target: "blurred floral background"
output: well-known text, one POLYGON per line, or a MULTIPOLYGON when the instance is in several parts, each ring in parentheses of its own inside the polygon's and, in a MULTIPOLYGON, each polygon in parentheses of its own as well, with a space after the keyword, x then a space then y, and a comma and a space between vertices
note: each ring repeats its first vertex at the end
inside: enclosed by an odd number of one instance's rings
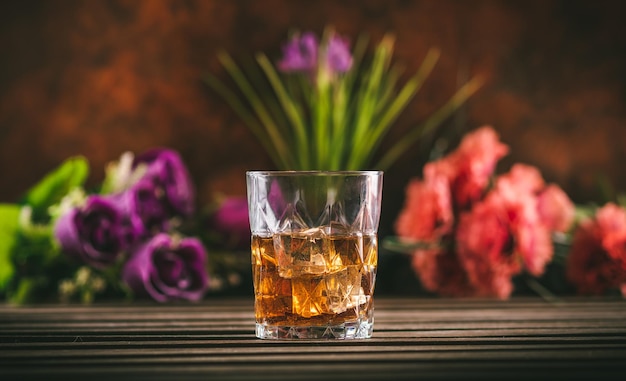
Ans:
MULTIPOLYGON (((353 43, 364 32, 375 42, 391 32, 395 37, 393 61, 404 67, 403 81, 417 71, 432 47, 439 49, 440 57, 420 89, 396 120, 373 159, 380 159, 397 141, 439 109, 464 84, 479 75, 485 82, 454 114, 386 169, 380 237, 396 237, 396 222, 404 210, 408 184, 423 176, 423 165, 456 149, 466 133, 485 125, 491 125, 508 150, 493 167, 494 174, 506 174, 518 162, 538 169, 546 184, 557 184, 574 204, 602 206, 615 201, 625 188, 626 98, 624 2, 616 1, 429 1, 425 0, 259 1, 64 1, 54 3, 42 1, 5 2, 0 9, 0 204, 19 203, 27 191, 71 157, 84 156, 91 168, 84 179, 84 188, 96 194, 106 182, 107 165, 129 151, 139 156, 156 147, 166 147, 179 155, 194 187, 192 229, 176 228, 176 234, 204 243, 209 269, 217 275, 206 280, 206 288, 216 294, 252 294, 247 277, 247 246, 236 233, 243 229, 232 216, 241 213, 241 199, 245 194, 245 170, 274 168, 272 158, 234 110, 201 80, 208 72, 225 81, 230 77, 217 57, 224 50, 241 64, 263 51, 273 63, 279 60, 287 34, 295 29, 312 31, 320 35, 329 24, 353 43)), ((376 293, 433 295, 420 281, 408 254, 382 250, 376 293)), ((562 276, 557 263, 546 263, 541 284, 556 294, 569 294, 576 291, 562 276)), ((588 231, 604 230, 602 221, 621 221, 618 212, 609 207, 588 231)), ((514 294, 537 292, 527 282, 514 283, 514 294)), ((614 257, 623 258, 625 250, 611 248, 614 257)), ((624 235, 620 232, 613 240, 618 247, 624 235)), ((613 276, 625 269, 606 269, 613 276)), ((84 280, 84 270, 74 282, 84 280)))

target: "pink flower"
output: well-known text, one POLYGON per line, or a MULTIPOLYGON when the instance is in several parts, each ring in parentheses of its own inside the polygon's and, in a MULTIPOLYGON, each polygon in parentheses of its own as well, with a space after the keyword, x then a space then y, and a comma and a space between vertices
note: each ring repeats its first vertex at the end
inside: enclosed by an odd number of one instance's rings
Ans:
POLYGON ((514 232, 517 243, 517 249, 524 263, 524 267, 531 275, 540 276, 544 273, 546 265, 550 262, 554 254, 554 250, 550 232, 545 226, 534 221, 524 221, 519 223, 514 232))
POLYGON ((626 296, 626 210, 612 203, 608 203, 597 211, 593 218, 581 222, 574 233, 572 247, 568 256, 567 269, 567 276, 581 294, 602 294, 611 289, 620 289, 623 295, 626 296))
POLYGON ((466 272, 470 281, 479 295, 494 296, 504 299, 508 297, 514 288, 510 279, 521 271, 521 262, 516 254, 515 239, 507 207, 503 199, 496 194, 492 194, 483 201, 475 205, 472 210, 461 215, 456 235, 457 252, 462 265, 466 272))
POLYGON ((516 163, 512 166, 508 173, 499 176, 498 181, 500 183, 506 182, 509 187, 515 188, 517 192, 524 193, 535 194, 542 190, 545 186, 545 182, 539 170, 535 167, 529 165, 516 163))
POLYGON ((508 146, 500 142, 497 133, 489 126, 484 126, 466 135, 456 150, 447 156, 437 161, 427 164, 424 169, 424 174, 426 178, 439 174, 445 176, 449 181, 453 198, 457 205, 463 208, 472 202, 481 198, 495 169, 498 160, 508 153, 508 146))
POLYGON ((395 225, 396 233, 399 237, 414 240, 421 240, 431 242, 436 242, 444 235, 451 231, 454 218, 452 211, 450 194, 447 182, 445 178, 441 176, 434 176, 424 181, 414 180, 409 183, 406 190, 406 197, 404 206, 399 215, 395 225))
POLYGON ((524 263, 526 270, 533 275, 537 276, 542 274, 546 265, 551 259, 553 255, 553 248, 551 238, 551 230, 543 221, 539 212, 536 193, 545 185, 538 170, 530 166, 515 164, 510 172, 497 179, 494 191, 502 200, 505 206, 508 220, 515 238, 517 251, 524 263))
POLYGON ((450 296, 494 296, 505 300, 513 291, 513 277, 524 272, 537 276, 541 276, 555 253, 551 234, 555 231, 567 232, 574 219, 574 205, 560 188, 553 184, 547 185, 536 167, 516 163, 508 173, 494 177, 497 161, 508 152, 508 147, 498 141, 498 136, 491 127, 486 126, 466 135, 456 150, 439 160, 427 164, 424 168, 424 180, 412 180, 407 187, 405 204, 396 221, 395 230, 400 239, 435 244, 432 248, 418 249, 413 253, 412 267, 427 290, 450 296))
POLYGON ((509 190, 509 194, 513 201, 522 194, 526 194, 536 197, 536 206, 541 222, 551 231, 566 232, 574 221, 575 213, 575 206, 569 198, 561 188, 554 184, 546 185, 539 170, 535 167, 523 164, 515 164, 508 173, 499 177, 497 181, 499 189, 505 188, 509 190))
POLYGON ((419 277, 421 282, 425 289, 438 294, 446 296, 457 297, 474 296, 477 292, 474 286, 469 281, 466 271, 461 265, 455 252, 451 250, 444 250, 433 249, 429 250, 419 250, 415 252, 412 258, 412 268, 419 277))
POLYGON ((459 257, 471 281, 482 294, 506 298, 512 291, 511 278, 525 270, 536 276, 541 275, 554 254, 549 228, 542 222, 537 209, 537 199, 529 190, 528 183, 512 181, 512 177, 504 176, 497 180, 496 187, 481 201, 475 204, 469 212, 462 213, 456 235, 456 241, 459 257))
POLYGON ((538 195, 538 210, 541 218, 551 231, 565 232, 569 230, 573 223, 575 218, 575 206, 568 196, 561 188, 554 184, 550 184, 538 195))

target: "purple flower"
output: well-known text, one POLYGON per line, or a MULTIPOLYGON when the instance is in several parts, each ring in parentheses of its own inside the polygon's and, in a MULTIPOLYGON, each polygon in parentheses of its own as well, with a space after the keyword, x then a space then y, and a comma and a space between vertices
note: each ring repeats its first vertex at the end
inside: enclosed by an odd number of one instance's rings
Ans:
POLYGON ((143 228, 141 234, 142 237, 156 232, 167 231, 170 225, 170 214, 164 192, 160 187, 156 186, 154 182, 147 178, 142 178, 126 191, 110 196, 117 201, 127 215, 132 216, 140 221, 143 228))
POLYGON ((126 214, 122 207, 116 203, 114 199, 97 195, 88 197, 84 206, 79 208, 74 208, 60 217, 55 225, 54 234, 61 246, 62 251, 68 256, 79 260, 91 266, 98 268, 104 268, 113 264, 119 256, 135 242, 142 230, 141 223, 135 218, 126 214))
POLYGON ((251 234, 248 213, 248 206, 246 197, 230 197, 223 200, 217 210, 211 214, 209 221, 209 228, 218 233, 224 238, 228 246, 239 247, 249 246, 251 234))
POLYGON ((278 64, 278 68, 284 72, 300 72, 309 74, 313 81, 320 81, 324 84, 331 80, 338 74, 345 73, 352 67, 353 59, 349 47, 349 43, 347 39, 333 33, 324 41, 320 44, 315 36, 312 32, 307 32, 300 35, 295 35, 288 43, 283 46, 283 58, 278 64))
POLYGON ((126 263, 122 271, 122 280, 138 295, 149 296, 159 302, 164 302, 178 300, 189 300, 196 301, 202 298, 207 288, 208 280, 206 269, 207 254, 203 246, 198 239, 192 238, 174 239, 165 233, 161 233, 156 235, 135 250, 133 254, 126 263))
MULTIPOLYGON (((171 216, 189 216, 193 213, 194 207, 194 203, 195 191, 188 172, 181 158, 177 152, 168 149, 159 148, 148 151, 135 159, 134 167, 141 165, 146 165, 146 173, 141 179, 138 186, 145 190, 149 186, 141 181, 147 181, 151 182, 154 189, 154 196, 163 201, 163 209, 171 216)), ((150 210, 148 214, 160 214, 161 210, 150 210)))
POLYGON ((337 73, 345 73, 351 68, 353 59, 349 49, 349 44, 348 40, 337 35, 333 34, 329 39, 326 47, 325 58, 325 66, 331 76, 337 73))
POLYGON ((288 43, 283 46, 283 58, 278 64, 279 70, 286 72, 303 72, 311 74, 314 74, 317 69, 318 64, 317 60, 318 50, 318 41, 315 35, 311 32, 307 32, 300 35, 295 35, 288 43))

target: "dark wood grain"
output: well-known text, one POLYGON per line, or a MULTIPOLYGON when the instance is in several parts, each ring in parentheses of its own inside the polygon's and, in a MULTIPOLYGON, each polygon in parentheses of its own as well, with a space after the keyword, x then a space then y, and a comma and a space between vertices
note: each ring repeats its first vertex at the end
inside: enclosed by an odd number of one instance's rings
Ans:
POLYGON ((263 341, 255 338, 252 301, 247 299, 223 299, 207 300, 200 304, 160 305, 155 304, 4 306, 0 306, 0 374, 2 380, 45 379, 161 379, 270 380, 329 379, 371 380, 424 379, 613 379, 626 373, 626 302, 619 299, 572 299, 554 303, 528 298, 504 301, 402 298, 378 298, 376 308, 374 338, 367 340, 320 341, 263 341))

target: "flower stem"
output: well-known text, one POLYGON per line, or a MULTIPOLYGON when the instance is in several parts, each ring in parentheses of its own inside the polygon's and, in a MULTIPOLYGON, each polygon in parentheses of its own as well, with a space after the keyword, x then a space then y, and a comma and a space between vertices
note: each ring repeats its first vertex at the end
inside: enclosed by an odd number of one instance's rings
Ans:
POLYGON ((552 303, 557 303, 562 301, 555 295, 540 283, 534 278, 527 276, 525 280, 528 286, 541 297, 546 301, 552 303))

